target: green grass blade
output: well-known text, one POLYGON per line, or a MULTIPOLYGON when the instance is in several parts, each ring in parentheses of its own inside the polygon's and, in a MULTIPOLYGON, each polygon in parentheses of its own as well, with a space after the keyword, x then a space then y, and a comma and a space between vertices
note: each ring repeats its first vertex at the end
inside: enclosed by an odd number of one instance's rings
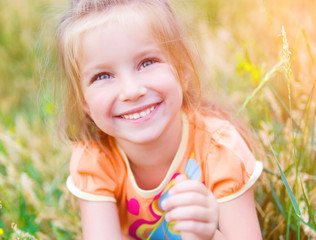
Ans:
POLYGON ((247 97, 242 106, 237 113, 234 118, 237 118, 239 115, 246 107, 249 103, 254 97, 264 86, 267 82, 269 82, 278 70, 283 66, 284 62, 285 61, 282 61, 277 64, 267 73, 266 73, 264 77, 257 87, 254 90, 251 95, 247 97))
POLYGON ((151 232, 146 240, 150 240, 150 239, 154 233, 158 228, 161 223, 162 223, 167 212, 164 212, 159 221, 156 223, 154 228, 151 232))
POLYGON ((282 181, 285 186, 288 193, 293 206, 295 211, 297 215, 301 215, 300 214, 297 202, 291 189, 288 183, 284 173, 282 170, 282 169, 277 158, 273 148, 271 144, 270 143, 270 147, 275 158, 280 172, 282 181))
POLYGON ((316 223, 314 218, 314 214, 312 210, 306 195, 305 192, 302 182, 301 178, 300 177, 300 181, 303 194, 306 205, 308 209, 308 211, 311 221, 312 219, 312 223, 314 227, 315 229, 316 227, 316 223))
POLYGON ((271 184, 271 180, 269 180, 271 191, 274 198, 280 211, 283 216, 285 216, 284 210, 282 206, 281 202, 280 202, 275 190, 272 183, 271 184))
POLYGON ((286 239, 289 240, 289 232, 291 223, 292 209, 293 209, 291 205, 290 206, 290 207, 288 215, 287 224, 286 235, 286 239))
MULTIPOLYGON (((277 92, 273 87, 274 86, 268 85, 269 89, 271 90, 273 94, 281 105, 288 115, 289 116, 291 117, 291 114, 289 109, 286 105, 285 103, 277 92)), ((294 127, 300 131, 301 131, 299 124, 294 120, 296 119, 292 119, 292 120, 294 127)))
POLYGON ((316 231, 316 228, 312 226, 312 225, 306 222, 300 217, 297 215, 292 215, 300 222, 301 222, 308 227, 313 230, 316 231))

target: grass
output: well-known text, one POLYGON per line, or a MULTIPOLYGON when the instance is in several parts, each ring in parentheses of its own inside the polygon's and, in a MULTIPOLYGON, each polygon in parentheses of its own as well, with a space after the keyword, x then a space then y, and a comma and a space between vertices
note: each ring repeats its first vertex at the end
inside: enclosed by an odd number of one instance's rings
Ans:
MULTIPOLYGON (((186 17, 189 31, 197 35, 195 40, 201 48, 200 53, 206 68, 202 72, 203 88, 208 96, 226 103, 236 110, 236 114, 250 122, 258 136, 257 139, 263 146, 265 152, 257 157, 263 156, 264 171, 256 186, 257 210, 264 239, 316 239, 315 207, 316 199, 316 147, 315 143, 316 131, 316 98, 315 94, 316 74, 315 58, 316 50, 316 35, 314 28, 316 5, 313 1, 287 0, 274 1, 270 0, 258 1, 245 0, 235 1, 205 0, 188 0, 181 10, 186 17)), ((56 135, 55 120, 53 114, 53 95, 51 88, 54 75, 54 59, 48 62, 45 57, 49 48, 54 53, 51 31, 51 17, 65 1, 29 0, 1 0, 0 5, 0 96, 0 239, 81 239, 78 208, 65 187, 71 147, 60 143, 56 135)))

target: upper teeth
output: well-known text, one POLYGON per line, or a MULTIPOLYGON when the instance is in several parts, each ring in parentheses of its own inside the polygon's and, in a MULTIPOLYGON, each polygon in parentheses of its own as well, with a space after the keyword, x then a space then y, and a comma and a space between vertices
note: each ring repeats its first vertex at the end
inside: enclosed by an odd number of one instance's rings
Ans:
POLYGON ((155 109, 155 106, 151 106, 151 107, 144 110, 140 112, 126 115, 123 115, 123 118, 128 119, 138 119, 146 116, 150 113, 155 109))

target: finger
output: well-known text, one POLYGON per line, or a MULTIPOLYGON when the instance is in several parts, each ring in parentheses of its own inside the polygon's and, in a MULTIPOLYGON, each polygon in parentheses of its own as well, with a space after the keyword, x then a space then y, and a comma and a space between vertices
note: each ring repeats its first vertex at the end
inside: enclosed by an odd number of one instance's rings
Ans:
POLYGON ((161 204, 162 208, 166 211, 167 211, 176 207, 192 205, 207 207, 211 205, 211 199, 209 199, 209 197, 199 193, 195 192, 185 192, 181 193, 170 195, 170 197, 164 200, 161 204))
POLYGON ((181 174, 179 175, 175 178, 175 182, 176 184, 183 181, 187 180, 187 177, 185 175, 181 174))
MULTIPOLYGON (((201 240, 201 236, 197 235, 193 233, 187 232, 181 232, 181 239, 184 240, 201 240)), ((207 238, 210 239, 212 238, 207 238)))
POLYGON ((213 208, 207 208, 199 206, 184 206, 182 207, 178 207, 173 209, 168 212, 165 216, 166 221, 169 222, 183 220, 201 221, 202 222, 216 221, 217 214, 216 210, 217 208, 211 209, 213 208))
MULTIPOLYGON (((217 224, 215 223, 210 223, 191 221, 179 221, 173 226, 173 230, 177 232, 181 232, 181 235, 185 235, 185 233, 189 233, 191 235, 193 234, 199 236, 210 236, 209 240, 210 238, 211 240, 211 236, 213 236, 217 228, 217 224)), ((189 238, 192 239, 194 238, 189 238)))
POLYGON ((170 190, 170 195, 179 193, 183 192, 187 192, 191 191, 194 192, 198 192, 204 195, 208 195, 210 192, 205 186, 204 184, 198 181, 194 180, 184 180, 182 181, 178 181, 170 190))

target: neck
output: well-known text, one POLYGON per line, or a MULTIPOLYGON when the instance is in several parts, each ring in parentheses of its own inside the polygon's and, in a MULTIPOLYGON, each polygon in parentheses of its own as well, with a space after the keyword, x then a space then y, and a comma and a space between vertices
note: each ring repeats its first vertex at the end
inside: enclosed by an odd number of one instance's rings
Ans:
POLYGON ((155 167, 164 168, 168 169, 174 157, 177 152, 181 139, 182 133, 182 122, 181 113, 179 113, 172 122, 167 128, 158 138, 153 141, 146 143, 138 144, 118 139, 116 140, 127 156, 134 174, 136 169, 140 171, 143 170, 149 170, 155 167))

